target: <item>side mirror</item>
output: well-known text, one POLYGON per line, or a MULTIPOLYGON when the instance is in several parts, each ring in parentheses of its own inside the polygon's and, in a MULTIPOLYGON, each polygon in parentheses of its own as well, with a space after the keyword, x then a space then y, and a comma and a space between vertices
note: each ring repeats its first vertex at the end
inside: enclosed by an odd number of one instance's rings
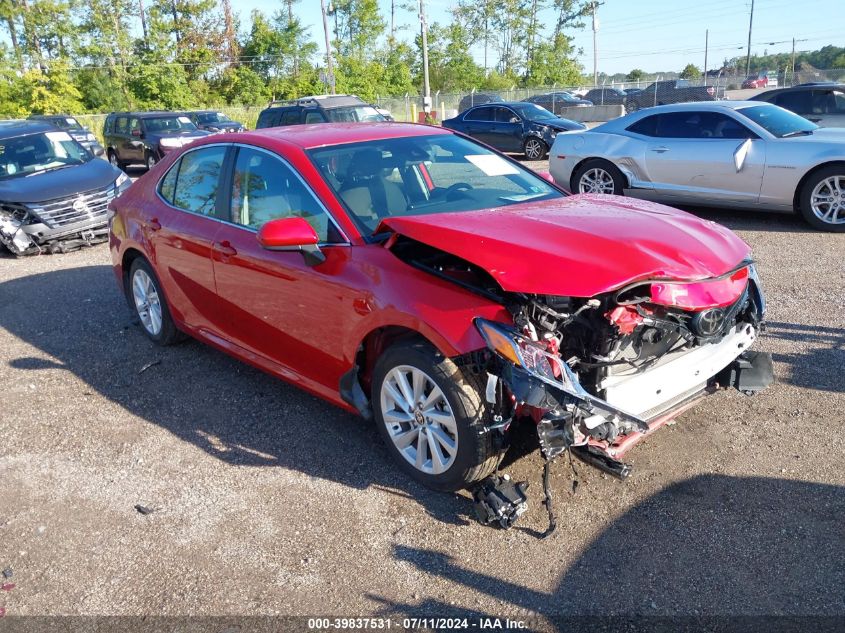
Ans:
POLYGON ((539 176, 545 180, 553 184, 556 184, 554 180, 549 171, 542 170, 544 171, 538 171, 536 172, 538 176, 539 176))
POLYGON ((324 262, 326 258, 317 245, 319 241, 319 237, 311 225, 304 219, 300 217, 291 217, 272 220, 262 225, 257 234, 257 240, 263 249, 277 251, 300 251, 308 265, 314 266, 324 262))
POLYGON ((104 155, 105 151, 103 147, 99 146, 93 152, 95 156, 99 157, 104 155))

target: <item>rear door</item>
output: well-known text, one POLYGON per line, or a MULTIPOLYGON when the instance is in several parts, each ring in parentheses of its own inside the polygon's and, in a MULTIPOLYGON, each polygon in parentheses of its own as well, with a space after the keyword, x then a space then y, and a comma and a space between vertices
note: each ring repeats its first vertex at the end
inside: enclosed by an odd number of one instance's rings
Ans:
POLYGON ((155 214, 148 218, 146 228, 152 248, 157 272, 162 283, 171 308, 177 316, 191 327, 219 336, 223 330, 214 277, 212 254, 217 246, 216 237, 227 217, 228 205, 221 188, 223 167, 226 162, 229 145, 202 146, 187 152, 169 170, 159 185, 160 204, 155 205, 155 214))
POLYGON ((742 202, 753 203, 758 200, 765 166, 765 143, 735 118, 721 112, 699 111, 682 111, 656 115, 656 135, 647 142, 645 160, 648 176, 654 185, 654 191, 662 197, 668 197, 703 203, 712 202, 742 202))

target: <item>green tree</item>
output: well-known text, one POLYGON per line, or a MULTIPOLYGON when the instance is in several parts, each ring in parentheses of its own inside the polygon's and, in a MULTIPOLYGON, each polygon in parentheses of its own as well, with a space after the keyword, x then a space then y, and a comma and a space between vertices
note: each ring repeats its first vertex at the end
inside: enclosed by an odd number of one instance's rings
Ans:
POLYGON ((380 13, 377 0, 337 0, 334 5, 337 28, 335 46, 339 57, 354 57, 360 60, 372 59, 377 49, 378 40, 385 32, 386 24, 380 13))
POLYGON ((644 71, 640 69, 636 68, 628 73, 626 77, 628 81, 640 81, 644 79, 645 75, 644 71))
POLYGON ((82 111, 82 95, 72 81, 68 72, 67 62, 57 60, 50 64, 49 70, 32 69, 23 74, 20 95, 22 108, 31 113, 44 114, 73 113, 82 111))
POLYGON ((701 77, 702 73, 700 69, 692 63, 686 65, 679 75, 681 79, 696 79, 701 77))
POLYGON ((226 103, 232 105, 258 105, 266 102, 270 96, 267 85, 261 77, 253 70, 246 65, 228 67, 221 76, 212 82, 212 89, 224 98, 226 103))

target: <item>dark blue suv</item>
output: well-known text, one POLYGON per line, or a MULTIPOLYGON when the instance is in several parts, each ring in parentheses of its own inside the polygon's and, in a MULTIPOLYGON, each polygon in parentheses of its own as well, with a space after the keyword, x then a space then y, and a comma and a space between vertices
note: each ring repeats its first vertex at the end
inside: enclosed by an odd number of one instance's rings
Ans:
POLYGON ((582 123, 558 117, 542 107, 531 103, 521 102, 503 102, 472 107, 454 118, 443 121, 443 127, 461 132, 503 152, 522 152, 528 160, 541 160, 545 158, 558 132, 587 129, 582 123))

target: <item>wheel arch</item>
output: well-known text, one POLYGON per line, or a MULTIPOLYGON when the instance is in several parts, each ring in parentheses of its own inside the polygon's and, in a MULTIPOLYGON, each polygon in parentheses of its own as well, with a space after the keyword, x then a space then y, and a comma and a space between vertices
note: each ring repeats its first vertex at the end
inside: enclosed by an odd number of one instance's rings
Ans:
POLYGON ((818 164, 807 171, 801 178, 797 184, 793 197, 793 210, 796 212, 800 212, 800 201, 801 193, 808 180, 816 173, 821 170, 836 165, 841 165, 845 169, 845 160, 831 160, 818 164))
POLYGON ((575 182, 575 176, 581 167, 587 162, 591 160, 601 160, 609 163, 619 170, 625 180, 623 188, 629 188, 631 187, 629 174, 613 161, 603 156, 592 155, 582 159, 577 163, 574 166, 571 172, 570 180, 569 184, 570 190, 573 194, 577 193, 577 185, 575 182))
POLYGON ((129 302, 129 275, 131 267, 134 261, 139 258, 146 259, 149 263, 149 260, 141 250, 131 246, 126 248, 121 257, 121 269, 122 285, 125 297, 129 302))

